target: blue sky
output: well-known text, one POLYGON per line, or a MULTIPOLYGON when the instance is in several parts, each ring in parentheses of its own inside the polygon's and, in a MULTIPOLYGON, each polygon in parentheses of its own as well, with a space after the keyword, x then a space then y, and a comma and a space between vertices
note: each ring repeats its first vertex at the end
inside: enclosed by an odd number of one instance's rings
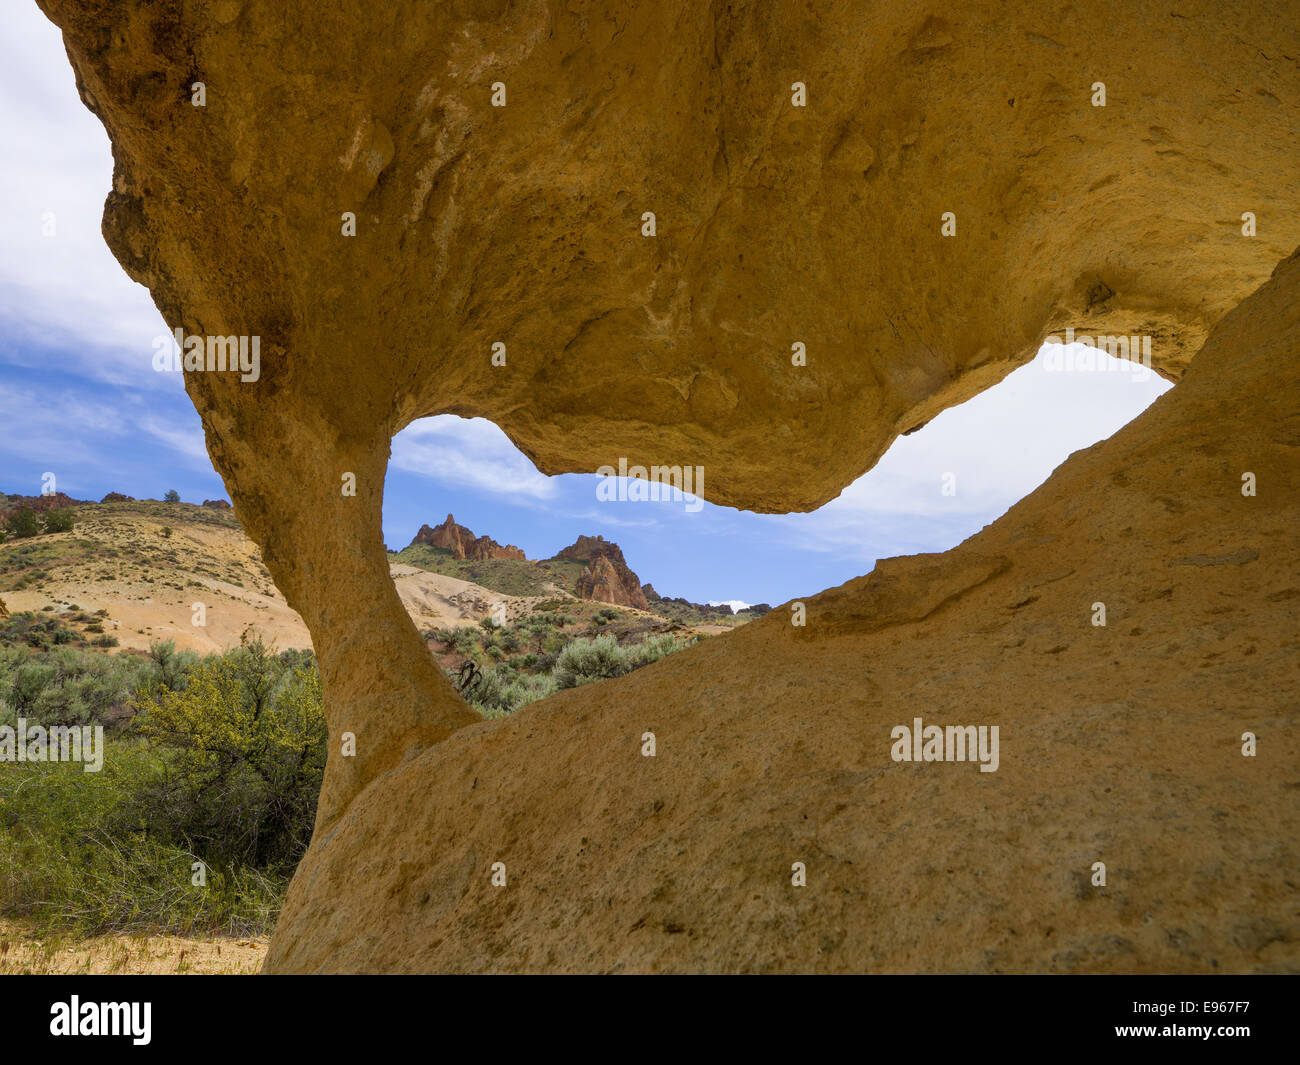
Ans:
MULTIPOLYGON (((785 602, 867 573, 878 557, 948 549, 993 520, 1040 483, 1072 452, 1111 435, 1170 386, 1151 373, 1048 372, 1043 354, 993 388, 932 420, 924 430, 899 440, 874 469, 812 515, 759 515, 706 505, 692 513, 683 503, 599 502, 594 474, 544 478, 492 423, 445 417, 418 421, 395 438, 385 494, 384 531, 389 547, 405 546, 422 523, 437 524, 450 512, 474 531, 523 548, 530 557, 548 557, 582 534, 601 534, 620 543, 630 566, 660 593, 700 601, 785 602), (944 473, 956 474, 957 495, 942 494, 944 473)), ((72 497, 98 499, 111 490, 152 499, 175 487, 188 502, 227 495, 208 458, 199 421, 178 376, 152 370, 153 338, 169 332, 144 289, 129 280, 105 247, 98 226, 112 171, 108 140, 100 124, 80 103, 58 33, 30 2, 11 9, 0 51, 0 142, 8 146, 0 173, 0 491, 36 495, 46 472, 72 497)))

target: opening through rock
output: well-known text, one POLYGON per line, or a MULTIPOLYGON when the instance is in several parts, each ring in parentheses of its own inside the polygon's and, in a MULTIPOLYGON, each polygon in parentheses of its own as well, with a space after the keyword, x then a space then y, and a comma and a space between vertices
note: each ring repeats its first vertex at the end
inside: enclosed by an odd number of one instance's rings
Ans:
MULTIPOLYGON (((394 438, 385 494, 384 529, 398 592, 437 660, 465 698, 487 716, 498 716, 572 685, 612 677, 761 616, 775 606, 866 574, 880 558, 946 551, 996 519, 1045 481, 1068 456, 1114 434, 1172 386, 1138 359, 1115 357, 1091 345, 1047 342, 1032 361, 978 395, 899 437, 874 468, 847 487, 838 498, 809 514, 767 515, 719 507, 672 486, 635 484, 626 459, 627 479, 586 473, 545 477, 492 422, 448 416, 419 420, 394 438)), ((707 492, 709 470, 686 467, 682 475, 707 492)), ((611 455, 607 464, 618 472, 620 456, 611 455)))

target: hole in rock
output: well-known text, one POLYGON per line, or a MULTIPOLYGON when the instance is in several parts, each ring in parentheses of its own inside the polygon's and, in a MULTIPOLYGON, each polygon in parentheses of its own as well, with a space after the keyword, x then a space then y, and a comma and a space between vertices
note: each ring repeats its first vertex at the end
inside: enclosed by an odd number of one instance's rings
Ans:
MULTIPOLYGON (((422 420, 395 437, 385 492, 384 532, 395 553, 396 583, 422 632, 441 631, 449 640, 429 642, 444 667, 458 673, 469 659, 519 685, 552 668, 566 638, 635 627, 634 614, 616 604, 655 594, 654 611, 686 630, 716 633, 736 623, 736 609, 805 597, 869 571, 878 558, 948 549, 996 518, 1043 481, 1069 453, 1110 435, 1169 386, 1154 375, 1094 352, 1094 368, 1050 372, 1044 354, 988 390, 899 438, 876 466, 831 502, 811 514, 763 515, 701 503, 600 500, 596 475, 543 476, 491 423, 446 417, 422 420), (470 638, 504 598, 516 622, 540 614, 526 630, 470 638), (448 513, 474 536, 444 529, 448 513), (514 544, 526 560, 499 549, 514 544), (426 543, 409 547, 424 526, 426 543)), ((53 488, 75 499, 99 500, 110 492, 159 501, 170 488, 192 503, 225 498, 180 375, 149 370, 155 338, 168 332, 144 288, 128 280, 99 233, 104 191, 112 183, 112 157, 103 127, 81 103, 56 30, 34 8, 16 24, 8 52, 42 107, 5 109, 10 141, 29 150, 3 172, 3 196, 13 208, 0 268, 6 347, 0 355, 1 491, 35 497, 54 473, 53 488)), ((311 646, 305 628, 251 554, 215 545, 186 553, 188 519, 174 521, 177 539, 158 539, 150 514, 124 511, 97 530, 81 525, 97 554, 3 588, 10 610, 37 610, 64 601, 111 614, 104 626, 125 650, 143 651, 160 639, 200 653, 230 648, 250 625, 283 648, 311 646), (206 627, 190 624, 195 599, 211 598, 206 627)))
POLYGON ((775 515, 739 511, 668 491, 659 500, 635 498, 632 481, 589 474, 542 475, 491 421, 444 416, 419 420, 394 437, 385 492, 384 530, 399 591, 440 663, 480 707, 502 687, 519 684, 500 704, 550 693, 542 674, 553 674, 564 642, 609 633, 628 648, 664 627, 621 607, 636 606, 679 625, 678 636, 720 632, 782 602, 811 595, 870 571, 878 558, 948 550, 994 520, 1045 481, 1068 456, 1113 434, 1172 386, 1147 367, 1080 344, 1047 344, 1034 359, 982 393, 897 439, 875 467, 814 513, 775 515), (481 620, 494 617, 506 623, 489 633, 481 620))

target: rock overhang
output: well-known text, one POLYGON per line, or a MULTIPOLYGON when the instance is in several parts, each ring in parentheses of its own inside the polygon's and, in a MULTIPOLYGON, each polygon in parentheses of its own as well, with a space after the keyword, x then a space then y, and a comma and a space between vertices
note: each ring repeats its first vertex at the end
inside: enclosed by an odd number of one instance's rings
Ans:
POLYGON ((996 382, 1062 328, 1155 336, 1154 365, 1175 380, 1216 319, 1259 283, 1300 237, 1280 176, 1295 170, 1294 113, 1285 63, 1265 57, 1278 32, 1266 8, 1227 15, 1206 2, 1186 21, 1110 7, 1040 15, 976 1, 936 12, 822 3, 815 23, 800 9, 671 4, 482 7, 330 4, 274 13, 250 4, 81 5, 49 0, 42 6, 63 26, 84 95, 108 125, 118 162, 104 230, 124 266, 153 292, 168 323, 196 332, 261 334, 267 368, 257 389, 197 375, 186 383, 213 436, 239 436, 242 411, 310 409, 314 432, 375 447, 417 417, 446 412, 493 419, 545 473, 590 471, 615 459, 705 465, 711 501, 762 511, 815 509, 871 466, 897 435, 996 382), (1266 220, 1254 239, 1240 233, 1244 211, 1266 220), (205 106, 191 105, 193 83, 205 83, 205 106), (1093 82, 1106 84, 1106 106, 1094 106, 1093 82))

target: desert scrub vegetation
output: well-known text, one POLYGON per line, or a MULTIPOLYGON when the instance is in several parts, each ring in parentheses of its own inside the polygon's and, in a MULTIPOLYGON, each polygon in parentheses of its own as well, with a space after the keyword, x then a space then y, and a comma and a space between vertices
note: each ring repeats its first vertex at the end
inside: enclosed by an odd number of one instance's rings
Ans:
MULTIPOLYGON (((311 836, 328 743, 318 670, 311 652, 273 651, 252 635, 226 653, 200 657, 157 642, 148 653, 103 654, 53 642, 44 650, 27 636, 49 636, 61 615, 91 628, 100 618, 74 609, 23 616, 13 644, 0 647, 0 725, 100 725, 104 730, 103 769, 88 774, 80 763, 0 762, 0 916, 31 921, 41 930, 82 934, 141 933, 261 935, 272 928, 290 878, 311 836), (205 884, 194 884, 195 869, 203 871, 205 884)), ((469 703, 484 717, 500 717, 563 689, 626 674, 688 645, 670 633, 626 632, 621 645, 609 616, 596 623, 552 609, 507 626, 470 626, 426 634, 444 648, 440 661, 469 703)))
POLYGON ((106 636, 101 617, 74 608, 54 614, 54 607, 47 605, 38 612, 22 611, 0 619, 0 647, 26 646, 36 650, 44 650, 63 645, 85 648, 93 644, 97 646, 114 646, 117 642, 116 638, 106 636))
POLYGON ((135 693, 156 684, 157 671, 151 659, 140 656, 91 654, 63 646, 42 655, 25 646, 0 647, 0 724, 13 725, 18 716, 41 726, 101 724, 112 727, 130 717, 129 704, 135 693))
POLYGON ((327 737, 317 669, 309 652, 274 653, 254 638, 236 649, 204 658, 178 653, 168 644, 156 645, 151 656, 103 655, 68 650, 39 655, 22 648, 0 650, 0 726, 17 720, 105 725, 105 743, 102 771, 87 774, 78 763, 0 763, 0 914, 33 919, 42 927, 89 933, 153 931, 183 934, 261 935, 272 926, 290 876, 309 839, 324 766, 327 737), (205 883, 193 883, 199 870, 205 883))
POLYGON ((45 533, 69 532, 74 528, 74 516, 72 510, 67 508, 49 510, 39 515, 29 507, 21 506, 8 513, 0 525, 0 541, 26 539, 45 533))
MULTIPOLYGON (((583 624, 580 618, 551 611, 534 613, 509 626, 496 626, 486 622, 479 627, 429 631, 425 639, 439 646, 450 661, 442 664, 466 701, 485 717, 500 717, 564 689, 620 676, 656 661, 695 642, 666 633, 629 633, 622 644, 614 633, 602 631, 590 636, 565 631, 571 626, 583 624)), ((604 608, 593 614, 583 632, 603 628, 624 614, 613 608, 604 608)))
POLYGON ((577 639, 565 646, 558 655, 552 675, 558 689, 563 689, 623 675, 643 666, 659 660, 681 648, 683 644, 670 634, 652 635, 641 642, 621 647, 611 634, 603 634, 591 639, 577 639))

